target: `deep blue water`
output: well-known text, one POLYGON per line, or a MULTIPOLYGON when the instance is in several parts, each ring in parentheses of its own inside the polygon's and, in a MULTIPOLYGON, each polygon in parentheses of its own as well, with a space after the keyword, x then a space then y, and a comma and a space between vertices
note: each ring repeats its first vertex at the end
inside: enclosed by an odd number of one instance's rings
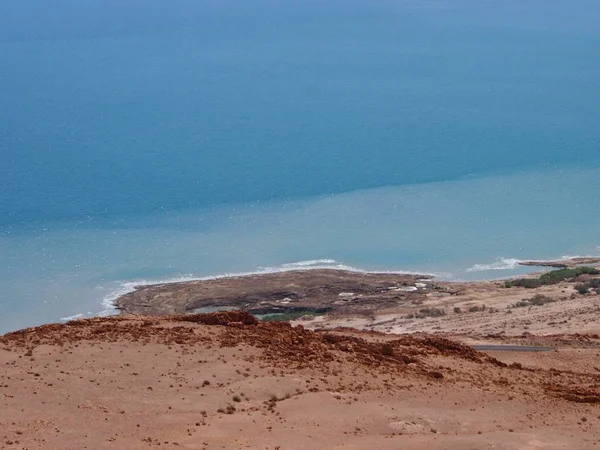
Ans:
POLYGON ((600 253, 598 193, 600 180, 600 3, 591 0, 319 1, 260 1, 59 0, 50 7, 40 0, 0 2, 0 331, 78 314, 95 314, 107 308, 101 303, 132 282, 277 269, 294 262, 324 260, 315 265, 342 265, 375 270, 421 270, 456 278, 492 277, 515 273, 515 259, 600 253))

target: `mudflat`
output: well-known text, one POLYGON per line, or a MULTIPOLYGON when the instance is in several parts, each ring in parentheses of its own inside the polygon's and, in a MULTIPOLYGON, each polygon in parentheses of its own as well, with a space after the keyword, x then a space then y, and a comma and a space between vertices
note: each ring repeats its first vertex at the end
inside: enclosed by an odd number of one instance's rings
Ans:
POLYGON ((366 273, 327 269, 320 270, 303 270, 175 283, 157 284, 137 287, 135 291, 122 296, 115 301, 115 306, 123 313, 146 315, 184 314, 203 308, 221 308, 225 307, 245 310, 257 314, 266 313, 308 311, 314 310, 326 312, 348 305, 355 308, 356 304, 352 299, 360 295, 364 304, 378 309, 395 304, 398 295, 380 295, 392 288, 415 290, 412 286, 420 279, 429 279, 429 277, 416 275, 366 273))
MULTIPOLYGON (((593 288, 584 293, 578 292, 578 286, 592 279, 599 279, 600 275, 580 275, 533 288, 518 286, 507 288, 504 280, 471 282, 441 282, 427 276, 386 273, 366 273, 326 269, 322 270, 296 271, 260 275, 142 286, 115 301, 122 314, 156 316, 230 309, 243 310, 256 315, 281 315, 311 329, 333 328, 342 326, 365 330, 396 333, 431 332, 453 335, 481 336, 490 334, 510 336, 518 336, 522 334, 600 333, 600 296, 593 288)), ((581 261, 567 260, 565 264, 576 267, 581 261)))

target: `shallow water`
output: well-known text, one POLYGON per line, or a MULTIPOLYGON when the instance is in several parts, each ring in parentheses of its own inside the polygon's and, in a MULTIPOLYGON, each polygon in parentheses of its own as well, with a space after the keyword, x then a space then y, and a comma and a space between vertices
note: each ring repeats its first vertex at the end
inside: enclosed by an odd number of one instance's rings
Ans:
POLYGON ((600 169, 572 169, 401 187, 379 188, 306 200, 229 206, 201 212, 145 216, 124 221, 92 221, 65 228, 63 223, 50 225, 43 231, 10 232, 0 238, 0 248, 7 264, 2 267, 2 325, 6 328, 82 314, 87 315, 110 311, 110 299, 136 285, 155 281, 182 280, 231 273, 266 272, 324 267, 433 273, 444 279, 476 279, 500 277, 535 270, 517 266, 518 259, 559 257, 568 254, 598 254, 597 221, 589 219, 598 216, 596 193, 600 187, 600 169))

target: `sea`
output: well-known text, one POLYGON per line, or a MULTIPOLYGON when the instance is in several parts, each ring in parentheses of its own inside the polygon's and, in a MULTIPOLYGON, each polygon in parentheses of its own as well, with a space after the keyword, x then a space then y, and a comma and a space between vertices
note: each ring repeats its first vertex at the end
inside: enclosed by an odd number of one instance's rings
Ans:
POLYGON ((44 323, 115 313, 112 300, 139 284, 322 267, 356 270, 427 273, 446 280, 494 279, 537 270, 518 266, 520 260, 600 255, 600 2, 594 0, 301 0, 5 0, 0 3, 0 333, 44 323))

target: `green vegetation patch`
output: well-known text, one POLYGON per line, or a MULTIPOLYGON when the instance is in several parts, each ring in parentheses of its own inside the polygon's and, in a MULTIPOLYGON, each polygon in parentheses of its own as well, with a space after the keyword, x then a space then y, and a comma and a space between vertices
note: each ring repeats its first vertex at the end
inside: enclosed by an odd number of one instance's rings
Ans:
POLYGON ((446 315, 446 311, 442 309, 438 308, 421 308, 418 313, 413 313, 409 314, 405 317, 409 319, 417 318, 418 319, 422 319, 428 317, 441 317, 446 315))
POLYGON ((542 306, 546 304, 556 302, 557 299, 546 296, 537 293, 534 297, 527 299, 523 299, 512 305, 513 308, 525 307, 534 306, 542 306))
POLYGON ((600 279, 594 279, 583 283, 579 283, 575 285, 575 288, 579 294, 586 294, 592 291, 595 291, 596 293, 600 293, 600 279))
POLYGON ((483 305, 478 305, 470 306, 468 309, 469 312, 482 312, 486 310, 486 308, 485 304, 481 304, 483 305))
POLYGON ((506 288, 514 287, 535 288, 546 285, 556 284, 562 281, 575 278, 582 275, 596 275, 600 274, 600 270, 590 267, 584 266, 586 267, 571 268, 555 270, 543 274, 538 278, 524 278, 512 280, 508 280, 504 283, 506 288))

